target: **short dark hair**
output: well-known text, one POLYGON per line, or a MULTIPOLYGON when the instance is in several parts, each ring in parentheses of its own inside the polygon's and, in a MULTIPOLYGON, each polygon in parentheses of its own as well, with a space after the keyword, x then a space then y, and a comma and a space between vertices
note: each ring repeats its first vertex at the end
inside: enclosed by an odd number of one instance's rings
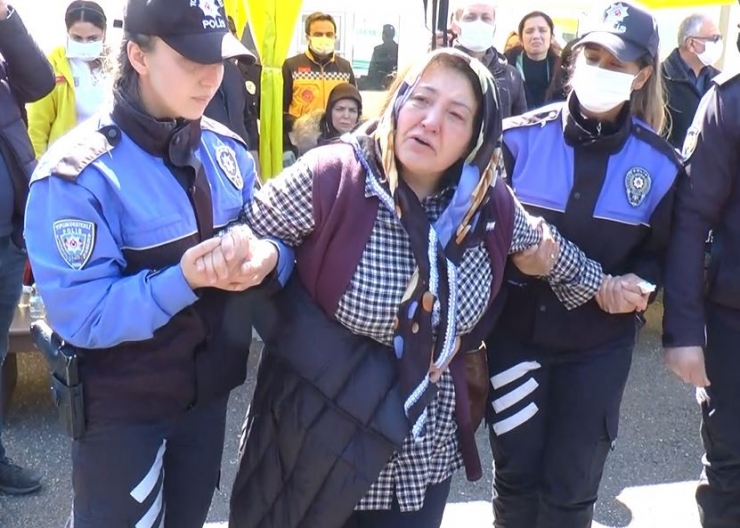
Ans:
POLYGON ((76 22, 88 22, 105 32, 107 24, 107 18, 104 11, 100 5, 93 1, 79 0, 74 0, 68 7, 65 13, 65 24, 68 31, 76 22))
POLYGON ((337 30, 336 22, 333 17, 327 13, 319 12, 315 12, 308 16, 305 22, 305 34, 310 36, 310 31, 311 25, 315 22, 321 21, 325 21, 329 22, 333 25, 335 34, 337 30))

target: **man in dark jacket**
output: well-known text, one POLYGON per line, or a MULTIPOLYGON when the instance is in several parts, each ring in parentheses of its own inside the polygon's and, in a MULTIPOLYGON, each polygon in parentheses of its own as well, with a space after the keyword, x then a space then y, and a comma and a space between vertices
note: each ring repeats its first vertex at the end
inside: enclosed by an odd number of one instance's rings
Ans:
MULTIPOLYGON (((40 99, 49 93, 54 87, 55 78, 50 65, 41 51, 28 33, 20 17, 4 0, 0 0, 0 367, 8 351, 9 332, 21 291, 23 273, 26 260, 22 235, 24 211, 30 177, 35 165, 35 156, 27 131, 25 120, 24 104, 40 99)), ((5 451, 0 441, 0 492, 7 494, 23 494, 32 492, 40 488, 40 477, 12 463, 5 455, 5 451)), ((2 417, 0 417, 0 433, 2 430, 2 417)))
MULTIPOLYGON (((259 108, 259 89, 261 68, 257 63, 255 56, 246 56, 224 62, 224 75, 220 87, 206 108, 204 115, 224 125, 240 136, 247 144, 256 161, 259 148, 259 132, 258 128, 259 108)), ((228 24, 232 34, 237 35, 233 19, 228 16, 228 24)))
POLYGON ((521 115, 527 111, 527 105, 523 80, 516 68, 508 64, 507 58, 493 47, 493 40, 496 28, 495 22, 496 12, 492 2, 468 0, 456 11, 454 24, 458 37, 456 47, 481 61, 491 71, 499 90, 501 114, 504 119, 513 116, 521 115))
POLYGON ((397 70, 398 62, 398 44, 394 41, 395 33, 395 27, 389 24, 383 25, 382 36, 383 43, 375 47, 371 59, 368 71, 368 88, 373 89, 384 90, 389 87, 397 70))
POLYGON ((711 86, 711 81, 720 71, 712 66, 721 57, 722 51, 721 35, 715 23, 705 15, 695 14, 685 19, 679 27, 678 46, 662 65, 662 75, 664 80, 667 103, 671 119, 671 128, 669 140, 675 148, 682 148, 686 134, 691 124, 701 99, 711 86))
POLYGON ((684 149, 687 176, 678 184, 670 246, 666 261, 664 300, 663 341, 667 365, 686 382, 696 386, 702 413, 701 436, 706 453, 702 460, 704 468, 696 491, 701 523, 704 528, 740 527, 740 382, 740 355, 736 352, 740 338, 740 187, 737 183, 740 172, 737 144, 740 139, 740 75, 735 71, 722 73, 712 81, 712 86, 700 104, 686 138, 684 149), (714 239, 708 268, 705 274, 704 242, 707 230, 714 228, 714 239))

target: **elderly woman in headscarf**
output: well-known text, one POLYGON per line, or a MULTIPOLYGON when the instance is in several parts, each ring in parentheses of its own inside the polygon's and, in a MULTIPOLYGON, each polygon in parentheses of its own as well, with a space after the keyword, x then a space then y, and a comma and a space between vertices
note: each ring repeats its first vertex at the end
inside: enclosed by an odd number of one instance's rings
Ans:
POLYGON ((528 216, 499 176, 502 125, 494 81, 485 66, 458 51, 446 49, 433 52, 396 82, 382 117, 335 143, 314 149, 261 189, 244 215, 258 236, 275 236, 296 248, 298 274, 259 313, 258 329, 265 341, 255 394, 246 420, 238 470, 231 501, 230 528, 439 527, 454 472, 464 466, 470 480, 480 479, 481 469, 473 434, 486 396, 469 392, 465 369, 469 357, 480 355, 482 338, 494 322, 504 267, 510 255, 528 250, 513 260, 525 273, 545 276, 565 304, 573 308, 592 298, 602 282, 601 267, 540 220, 528 216), (546 262, 531 256, 533 246, 549 254, 546 262))

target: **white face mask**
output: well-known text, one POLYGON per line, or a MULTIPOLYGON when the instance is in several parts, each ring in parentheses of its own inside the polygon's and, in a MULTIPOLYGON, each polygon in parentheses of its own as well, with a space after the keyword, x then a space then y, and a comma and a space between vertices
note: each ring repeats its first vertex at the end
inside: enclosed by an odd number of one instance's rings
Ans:
POLYGON ((101 57, 103 53, 103 41, 79 42, 68 38, 66 48, 66 57, 72 59, 78 59, 89 62, 97 59, 101 57))
POLYGON ((722 42, 720 41, 715 42, 709 41, 704 42, 705 47, 705 51, 702 53, 697 55, 698 59, 706 66, 710 66, 716 63, 721 57, 723 51, 722 42))
POLYGON ((461 45, 467 49, 474 52, 482 52, 492 47, 495 31, 495 25, 490 24, 481 20, 475 20, 468 22, 461 21, 457 23, 460 29, 460 34, 458 40, 461 45))
POLYGON ((328 37, 311 37, 309 42, 309 46, 312 51, 319 55, 324 56, 330 55, 334 52, 335 48, 335 39, 328 37))
POLYGON ((576 64, 571 84, 579 102, 584 109, 596 113, 604 113, 614 109, 619 105, 629 100, 632 92, 632 86, 635 76, 631 74, 611 71, 587 64, 582 56, 576 64))

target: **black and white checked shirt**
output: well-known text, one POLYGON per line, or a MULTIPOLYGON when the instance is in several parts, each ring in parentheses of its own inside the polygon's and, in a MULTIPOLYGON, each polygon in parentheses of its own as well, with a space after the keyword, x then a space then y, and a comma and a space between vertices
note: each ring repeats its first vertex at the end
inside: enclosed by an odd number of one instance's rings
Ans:
MULTIPOLYGON (((394 333, 393 325, 400 302, 416 267, 408 236, 396 216, 381 203, 371 235, 348 289, 339 302, 335 319, 353 332, 391 346, 394 333)), ((430 405, 425 436, 416 442, 409 436, 399 453, 394 454, 364 498, 356 505, 358 510, 390 510, 395 495, 403 512, 421 510, 427 486, 444 481, 463 465, 458 446, 457 427, 454 415, 455 393, 451 376, 448 370, 440 379, 437 397, 430 405)), ((258 236, 271 236, 295 247, 314 229, 312 197, 312 168, 300 158, 286 173, 268 183, 258 192, 247 211, 247 221, 258 236)), ((457 331, 461 336, 470 332, 483 315, 489 301, 492 276, 487 248, 482 243, 466 250, 459 268, 457 331)), ((576 246, 566 241, 552 228, 554 236, 561 246, 559 258, 549 278, 555 292, 566 306, 574 308, 590 300, 601 285, 602 273, 600 265, 588 259, 576 246)), ((530 216, 517 201, 515 211, 515 227, 510 253, 516 253, 539 243, 542 235, 538 220, 530 216)), ((454 190, 449 188, 423 200, 422 204, 431 222, 438 218, 451 200, 454 190)), ((377 196, 370 185, 366 184, 366 196, 377 196)))

